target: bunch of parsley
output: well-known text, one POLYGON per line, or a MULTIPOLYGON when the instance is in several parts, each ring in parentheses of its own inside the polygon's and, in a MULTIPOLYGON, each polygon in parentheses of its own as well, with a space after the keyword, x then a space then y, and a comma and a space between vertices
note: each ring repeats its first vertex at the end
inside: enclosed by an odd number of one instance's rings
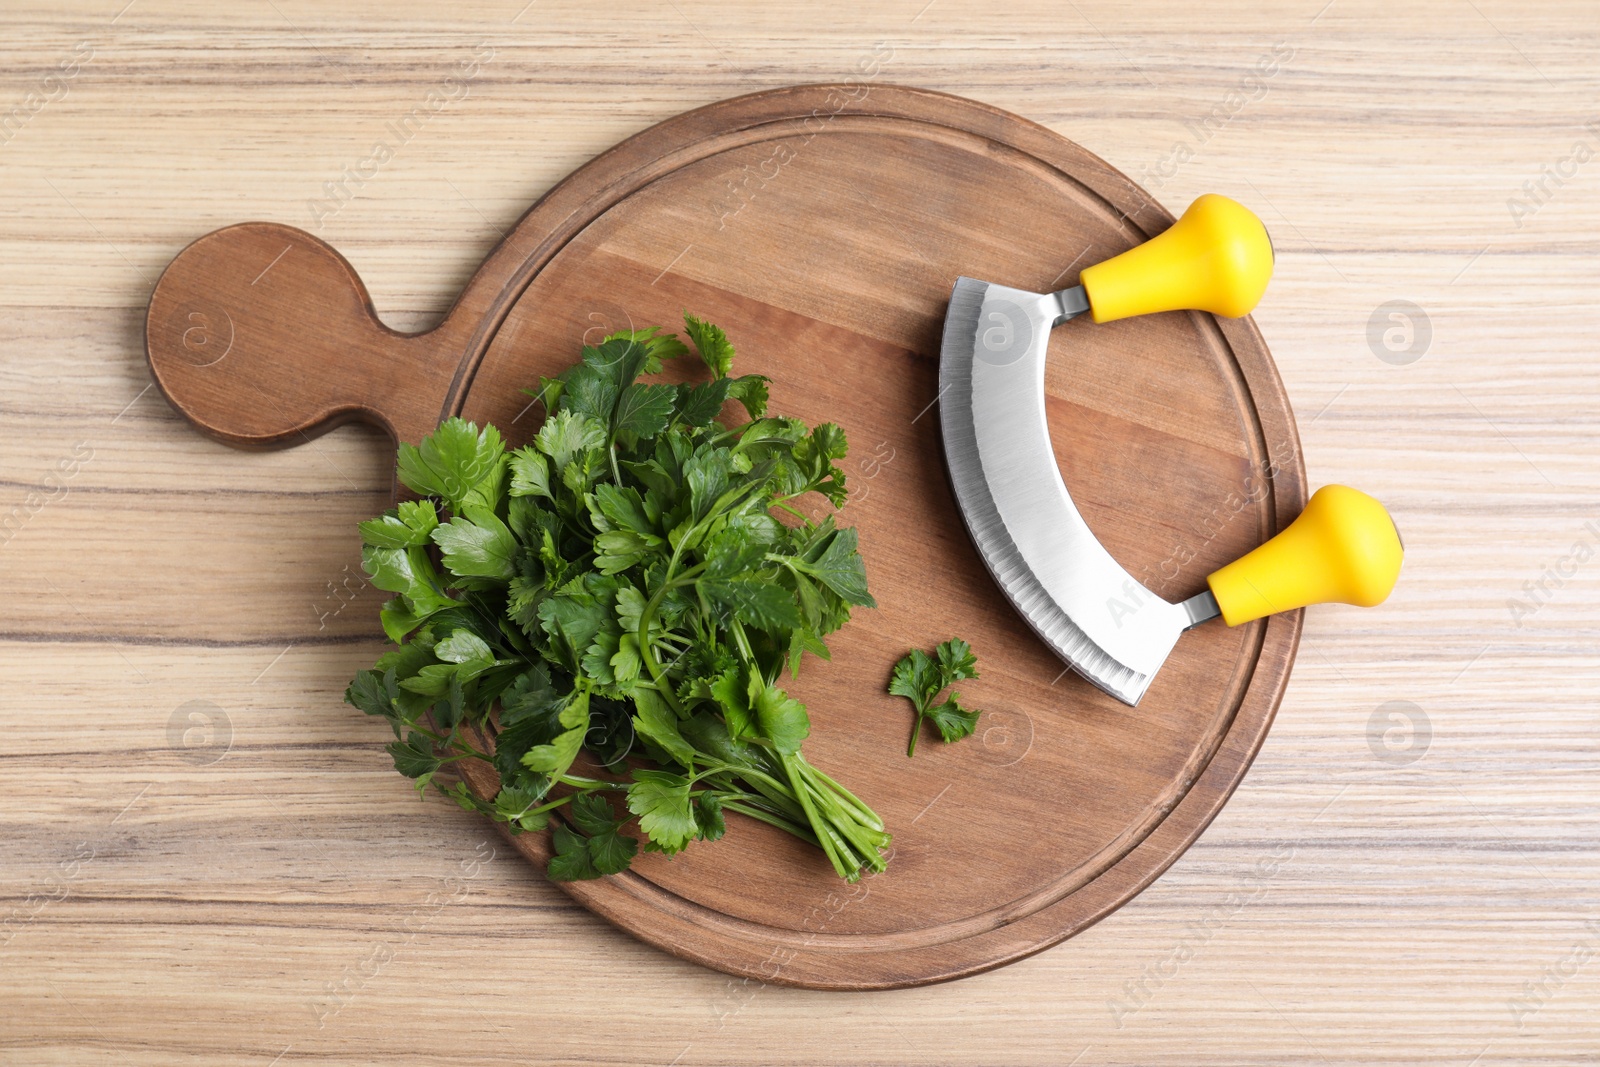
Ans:
POLYGON ((419 497, 361 525, 364 564, 375 585, 397 595, 381 609, 382 626, 398 647, 354 679, 346 699, 367 713, 388 719, 397 740, 388 747, 399 772, 519 831, 543 830, 561 807, 548 874, 558 880, 591 878, 627 869, 639 845, 623 830, 636 815, 648 849, 674 855, 693 841, 719 838, 730 810, 767 822, 818 846, 844 879, 884 868, 889 836, 877 814, 800 752, 811 727, 805 708, 778 685, 785 666, 794 674, 805 651, 828 659, 824 637, 846 622, 852 605, 872 607, 855 530, 810 520, 790 502, 813 491, 843 506, 845 437, 839 426, 766 415, 767 378, 730 375, 734 351, 720 328, 685 315, 687 331, 712 377, 696 386, 640 382, 689 350, 676 336, 653 329, 617 333, 582 351, 582 361, 531 391, 547 415, 532 445, 508 452, 497 429, 450 418, 417 446, 399 447, 398 478, 419 497), (449 787, 433 779, 443 765, 463 758, 487 761, 499 774, 499 794, 484 800, 459 780, 449 787), (717 419, 729 399, 743 405, 750 421, 729 427, 717 419), (584 750, 603 773, 577 774, 573 765, 584 750), (479 735, 493 738, 486 751, 471 743, 479 735))

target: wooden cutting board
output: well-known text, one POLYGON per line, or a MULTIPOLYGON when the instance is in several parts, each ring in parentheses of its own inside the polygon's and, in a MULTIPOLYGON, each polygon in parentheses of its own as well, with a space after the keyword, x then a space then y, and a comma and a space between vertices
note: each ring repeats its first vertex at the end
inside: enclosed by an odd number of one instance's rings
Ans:
MULTIPOLYGON (((888 872, 847 886, 816 851, 769 827, 736 817, 723 841, 697 844, 675 859, 643 854, 627 874, 561 887, 596 913, 666 951, 739 975, 816 988, 865 989, 925 984, 989 969, 1056 944, 1116 909, 1163 872, 1210 822, 1245 773, 1281 699, 1301 630, 1300 612, 1230 629, 1216 622, 1185 635, 1138 709, 1124 707, 1065 670, 997 592, 965 533, 945 477, 935 404, 940 328, 953 279, 963 274, 1040 292, 1073 284, 1078 270, 1160 233, 1174 217, 1101 159, 1041 126, 982 104, 924 90, 864 84, 786 88, 718 103, 644 130, 580 169, 533 207, 489 257, 438 329, 410 337, 382 327, 350 265, 307 232, 253 222, 203 236, 172 262, 153 293, 147 324, 148 359, 165 396, 202 431, 237 447, 289 447, 353 418, 413 442, 449 414, 495 423, 518 445, 538 428, 521 389, 575 361, 580 344, 619 327, 678 324, 685 308, 723 326, 739 351, 736 368, 772 377, 772 410, 846 428, 853 493, 842 519, 857 526, 878 610, 863 610, 832 640, 832 663, 809 660, 791 691, 808 705, 815 725, 806 754, 877 808, 896 838, 888 872), (949 746, 927 737, 908 761, 909 704, 883 692, 891 666, 905 651, 958 635, 972 641, 983 677, 959 688, 984 714, 974 738, 949 746)), ((1114 556, 1158 593, 1174 601, 1201 590, 1206 573, 1278 532, 1305 504, 1305 476, 1290 408, 1264 343, 1251 322, 1172 313, 1100 326, 1076 321, 1053 332, 1046 384, 1055 454, 1079 508, 1114 556)), ((512 839, 541 866, 549 846, 541 833, 512 839)))

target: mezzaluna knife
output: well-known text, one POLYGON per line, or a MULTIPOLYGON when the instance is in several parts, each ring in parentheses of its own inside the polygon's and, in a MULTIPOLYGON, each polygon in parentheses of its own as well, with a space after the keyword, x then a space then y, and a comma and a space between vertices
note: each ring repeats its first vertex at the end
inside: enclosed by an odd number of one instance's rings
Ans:
POLYGON ((1044 295, 963 277, 956 281, 947 313, 940 356, 940 413, 945 451, 956 500, 977 549, 1002 591, 1036 632, 1062 659, 1091 683, 1129 705, 1136 705, 1184 631, 1220 615, 1230 627, 1315 603, 1338 602, 1372 607, 1386 599, 1397 579, 1404 551, 1396 525, 1378 500, 1347 486, 1330 485, 1316 491, 1299 517, 1271 540, 1207 577, 1208 589, 1176 605, 1153 594, 1116 562, 1094 535, 1074 504, 1053 457, 1045 408, 1044 372, 1051 329, 1086 312, 1097 324, 1136 315, 1188 309, 1234 318, 1248 314, 1262 298, 1275 257, 1265 227, 1251 211, 1227 197, 1210 194, 1198 198, 1174 225, 1146 243, 1081 271, 1079 286, 1044 295))

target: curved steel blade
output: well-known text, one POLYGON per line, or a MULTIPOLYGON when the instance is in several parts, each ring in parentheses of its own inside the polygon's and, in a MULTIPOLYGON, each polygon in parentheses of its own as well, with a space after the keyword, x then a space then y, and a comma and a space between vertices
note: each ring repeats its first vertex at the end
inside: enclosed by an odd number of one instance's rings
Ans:
POLYGON ((1060 294, 1036 294, 961 277, 955 285, 945 323, 940 360, 940 412, 943 439, 956 500, 980 554, 999 586, 1024 618, 1063 660, 1098 688, 1135 706, 1191 618, 1186 610, 1151 593, 1114 560, 1094 536, 1070 497, 1054 458, 1046 416, 1044 373, 1050 330, 1076 310, 1064 307, 1060 294))

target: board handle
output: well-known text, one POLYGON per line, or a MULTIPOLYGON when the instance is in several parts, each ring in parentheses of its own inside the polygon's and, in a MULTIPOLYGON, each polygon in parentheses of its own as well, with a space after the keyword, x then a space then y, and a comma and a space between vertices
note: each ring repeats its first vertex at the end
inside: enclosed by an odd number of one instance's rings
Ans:
POLYGON ((306 441, 348 421, 364 421, 382 427, 397 441, 416 441, 435 426, 457 364, 446 328, 415 335, 400 334, 379 322, 366 289, 349 263, 329 245, 301 229, 255 221, 219 229, 193 242, 172 261, 157 282, 146 317, 146 349, 154 379, 171 404, 202 432, 235 448, 276 449, 306 441))

